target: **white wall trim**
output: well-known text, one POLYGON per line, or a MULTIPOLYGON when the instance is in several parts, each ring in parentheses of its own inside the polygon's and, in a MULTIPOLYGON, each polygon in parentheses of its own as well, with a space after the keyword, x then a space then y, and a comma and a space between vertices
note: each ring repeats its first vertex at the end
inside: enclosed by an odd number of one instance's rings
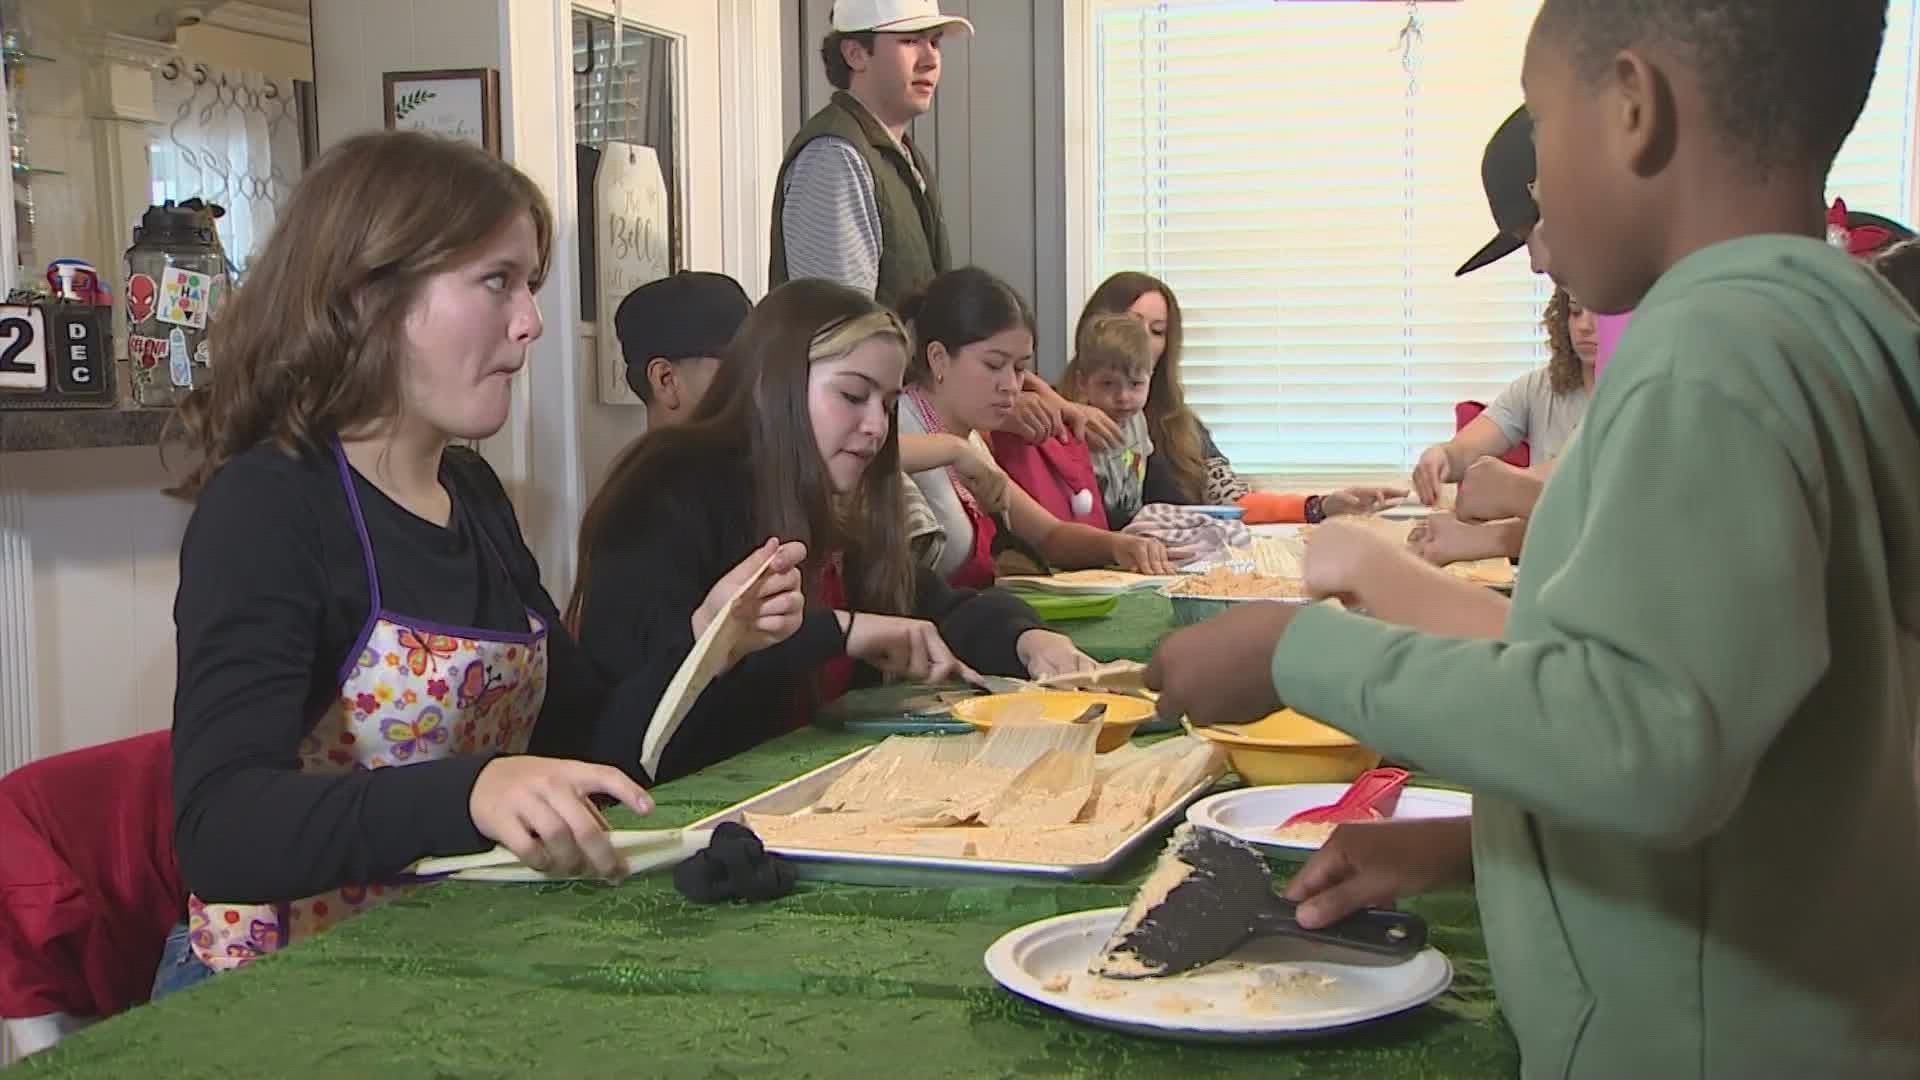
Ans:
POLYGON ((75 42, 89 59, 103 59, 111 63, 150 70, 156 69, 166 61, 178 56, 178 47, 173 43, 117 33, 103 33, 80 38, 75 42))
POLYGON ((726 268, 753 298, 767 292, 772 193, 783 153, 783 44, 780 0, 722 0, 719 10, 721 43, 742 43, 739 49, 722 48, 720 73, 723 115, 748 121, 729 126, 723 134, 722 181, 728 194, 724 239, 726 268))
POLYGON ((204 25, 306 45, 311 45, 311 25, 308 16, 237 0, 230 0, 207 13, 202 20, 204 25))
MULTIPOLYGON (((576 251, 580 233, 571 74, 573 4, 540 0, 498 0, 502 39, 503 153, 546 191, 556 211, 555 253, 541 304, 547 330, 531 350, 526 376, 519 382, 508 428, 482 446, 514 498, 529 545, 540 562, 546 586, 558 597, 570 588, 575 567, 577 530, 587 499, 582 409, 595 399, 584 366, 594 354, 591 342, 582 338, 576 312, 581 291, 592 284, 580 280, 576 251)), ((737 278, 753 297, 765 292, 771 190, 780 160, 783 62, 779 0, 718 0, 714 8, 723 127, 719 177, 689 174, 689 182, 721 184, 721 269, 737 278)), ((588 8, 612 10, 612 0, 585 0, 588 8)), ((630 8, 623 17, 639 22, 630 8)))
MULTIPOLYGON (((530 438, 532 418, 532 375, 513 383, 508 421, 501 431, 481 443, 482 452, 499 477, 524 524, 530 516, 531 479, 530 438)), ((501 153, 506 160, 518 162, 524 140, 516 106, 518 82, 512 58, 512 43, 517 19, 538 14, 516 0, 499 0, 497 12, 501 59, 497 62, 500 75, 502 116, 501 153)), ((537 556, 542 554, 529 537, 529 546, 537 556)), ((559 252, 559 237, 554 237, 554 251, 559 252)))
POLYGON ((1069 338, 1080 309, 1094 285, 1097 215, 1094 203, 1095 174, 1093 164, 1097 134, 1097 108, 1092 83, 1094 62, 1092 36, 1095 0, 1063 0, 1063 55, 1065 166, 1065 251, 1064 276, 1066 309, 1061 316, 1069 338))
POLYGON ((556 227, 549 273, 541 300, 548 329, 530 350, 526 375, 518 385, 507 429, 486 443, 485 451, 513 495, 528 544, 543 569, 543 581, 556 596, 570 588, 575 557, 575 536, 584 505, 579 429, 579 381, 583 352, 576 329, 579 294, 578 219, 572 121, 571 5, 543 0, 500 0, 503 44, 503 153, 539 185, 553 203, 556 227))
POLYGON ((39 715, 36 688, 37 653, 32 549, 26 526, 26 490, 16 477, 11 475, 6 457, 0 457, 0 776, 38 757, 39 715))

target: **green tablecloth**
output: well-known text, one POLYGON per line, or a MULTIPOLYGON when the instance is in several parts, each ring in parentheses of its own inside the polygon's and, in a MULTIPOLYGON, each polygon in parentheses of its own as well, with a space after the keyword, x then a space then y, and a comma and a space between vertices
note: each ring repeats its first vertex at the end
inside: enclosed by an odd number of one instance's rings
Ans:
MULTIPOLYGON (((614 886, 441 884, 261 962, 99 1025, 18 1066, 28 1076, 494 1076, 839 1077, 858 1071, 926 1077, 1185 1076, 1480 1078, 1517 1075, 1517 1052, 1495 1010, 1475 908, 1466 893, 1440 894, 1408 905, 1430 920, 1433 941, 1455 964, 1454 988, 1434 1005, 1367 1029, 1325 1040, 1261 1047, 1191 1046, 1115 1034, 1077 1023, 999 990, 981 964, 986 947, 1008 929, 1057 913, 1126 904, 1132 892, 1126 883, 1071 885, 990 883, 968 888, 882 888, 805 884, 791 897, 764 905, 704 907, 682 900, 662 873, 614 886)), ((809 729, 657 790, 656 826, 688 823, 864 744, 855 736, 809 729)), ((1105 625, 1067 624, 1084 648, 1100 657, 1139 656, 1166 630, 1166 611, 1154 630, 1150 597, 1135 597, 1105 625)), ((1149 849, 1126 872, 1134 880, 1152 859, 1149 849)))
POLYGON ((1122 596, 1112 614, 1098 619, 1066 621, 1051 627, 1072 637, 1081 650, 1102 663, 1120 660, 1148 661, 1155 646, 1173 627, 1171 606, 1166 598, 1152 592, 1142 592, 1122 596))

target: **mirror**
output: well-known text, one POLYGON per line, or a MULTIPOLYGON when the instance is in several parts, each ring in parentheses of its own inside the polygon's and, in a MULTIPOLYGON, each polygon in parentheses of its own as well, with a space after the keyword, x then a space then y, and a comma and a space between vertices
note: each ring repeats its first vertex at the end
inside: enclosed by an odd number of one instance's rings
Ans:
POLYGON ((684 268, 683 137, 680 86, 683 45, 678 39, 623 19, 617 34, 613 19, 597 11, 576 7, 573 20, 574 113, 581 220, 581 228, 582 322, 610 323, 612 311, 600 311, 643 282, 684 268))

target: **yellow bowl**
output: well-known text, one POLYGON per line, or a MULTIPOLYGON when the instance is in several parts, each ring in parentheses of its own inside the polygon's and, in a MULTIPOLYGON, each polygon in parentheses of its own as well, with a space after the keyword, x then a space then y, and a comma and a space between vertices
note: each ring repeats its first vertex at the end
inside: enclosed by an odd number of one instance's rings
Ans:
POLYGON ((1036 711, 1037 718, 1057 722, 1070 722, 1094 704, 1104 704, 1107 708, 1101 719, 1101 729, 1096 742, 1096 751, 1104 753, 1125 744, 1136 728, 1154 713, 1155 706, 1152 702, 1129 696, 1078 691, 1029 691, 969 698, 952 705, 953 717, 983 731, 988 730, 1011 710, 1036 711))
POLYGON ((1250 786, 1308 783, 1347 783, 1380 763, 1381 755, 1359 745, 1342 748, 1272 748, 1236 747, 1227 745, 1228 757, 1235 771, 1250 786))
POLYGON ((1256 786, 1298 783, 1345 783, 1379 764, 1382 756, 1341 732, 1288 708, 1248 725, 1194 728, 1192 733, 1224 747, 1235 770, 1247 784, 1256 786))

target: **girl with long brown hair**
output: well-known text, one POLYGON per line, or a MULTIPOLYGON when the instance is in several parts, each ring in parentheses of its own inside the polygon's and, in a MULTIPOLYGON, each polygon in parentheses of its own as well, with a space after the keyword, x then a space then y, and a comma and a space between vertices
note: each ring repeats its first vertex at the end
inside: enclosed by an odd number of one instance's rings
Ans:
MULTIPOLYGON (((952 437, 984 447, 979 433, 998 429, 1012 408, 1034 358, 1034 319, 1027 302, 1007 283, 982 268, 968 267, 944 273, 903 304, 902 312, 912 326, 915 343, 899 417, 903 435, 952 437)), ((937 573, 957 588, 989 584, 995 579, 994 549, 1003 525, 1020 543, 1060 569, 1111 566, 1152 574, 1171 573, 1167 549, 1158 541, 1061 520, 1018 486, 1007 487, 1004 515, 984 503, 955 468, 933 468, 912 473, 947 536, 937 573)))
MULTIPOLYGON (((657 780, 668 779, 730 756, 810 721, 815 707, 875 671, 927 683, 990 674, 1038 676, 1093 666, 1064 636, 1045 629, 1029 607, 1001 590, 954 590, 912 560, 906 533, 899 440, 892 418, 908 356, 905 332, 896 318, 865 295, 822 279, 799 279, 776 288, 756 306, 723 357, 717 377, 690 422, 639 438, 616 462, 582 522, 579 579, 568 613, 584 647, 609 671, 637 656, 684 656, 692 643, 685 617, 711 582, 769 534, 801 541, 809 552, 801 568, 808 605, 799 629, 789 640, 745 659, 708 687, 665 748, 657 780)), ((594 743, 594 757, 634 769, 646 729, 642 718, 608 714, 594 743)))
MULTIPOLYGON (((181 407, 183 440, 196 457, 180 493, 197 503, 182 546, 176 609, 178 672, 172 741, 178 860, 193 897, 155 983, 162 992, 244 963, 399 894, 403 869, 420 858, 505 846, 529 865, 560 875, 623 873, 592 797, 609 795, 641 813, 652 808, 645 792, 620 770, 576 761, 599 710, 649 711, 672 675, 676 661, 655 662, 611 687, 566 635, 499 481, 481 457, 454 444, 494 434, 507 420, 512 383, 543 326, 535 297, 546 271, 554 228, 547 202, 529 178, 481 148, 416 133, 379 133, 353 137, 329 150, 297 186, 249 277, 210 327, 214 379, 181 407)), ((753 649, 784 639, 798 627, 798 546, 760 549, 689 620, 700 631, 743 578, 771 556, 780 560, 741 616, 753 649)))
POLYGON ((1314 522, 1330 516, 1371 512, 1406 492, 1392 488, 1358 487, 1311 495, 1255 492, 1236 472, 1202 421, 1186 403, 1181 372, 1184 326, 1181 307, 1172 289, 1161 279, 1140 271, 1120 271, 1106 278, 1090 295, 1077 322, 1074 341, 1078 342, 1093 320, 1112 314, 1128 314, 1147 327, 1153 362, 1144 411, 1152 451, 1147 460, 1142 498, 1145 504, 1241 506, 1249 523, 1314 522))
POLYGON ((1432 506, 1437 500, 1443 484, 1460 482, 1469 466, 1482 457, 1500 457, 1522 443, 1528 443, 1533 466, 1545 466, 1560 454, 1579 426, 1592 395, 1599 344, 1597 317, 1563 289, 1556 288, 1546 307, 1542 323, 1547 333, 1550 354, 1548 363, 1516 379, 1485 410, 1462 427, 1451 440, 1425 450, 1415 468, 1412 481, 1422 501, 1432 506))

